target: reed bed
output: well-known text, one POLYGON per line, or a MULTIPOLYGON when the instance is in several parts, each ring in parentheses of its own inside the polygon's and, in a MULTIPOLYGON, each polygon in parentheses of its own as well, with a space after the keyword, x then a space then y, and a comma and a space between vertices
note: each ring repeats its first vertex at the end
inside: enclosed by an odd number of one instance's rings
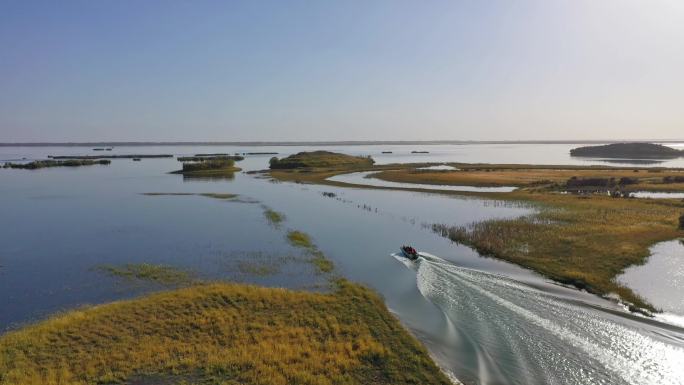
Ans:
POLYGON ((626 267, 644 263, 649 255, 649 247, 658 242, 684 236, 682 229, 678 229, 678 218, 682 209, 682 203, 620 199, 601 196, 584 197, 553 194, 530 194, 518 193, 510 196, 541 203, 536 214, 513 219, 492 220, 455 227, 437 224, 432 227, 434 231, 452 240, 472 247, 482 254, 510 261, 533 269, 561 282, 568 283, 598 294, 615 293, 636 306, 650 310, 656 310, 642 298, 615 281, 615 277, 622 273, 626 267))

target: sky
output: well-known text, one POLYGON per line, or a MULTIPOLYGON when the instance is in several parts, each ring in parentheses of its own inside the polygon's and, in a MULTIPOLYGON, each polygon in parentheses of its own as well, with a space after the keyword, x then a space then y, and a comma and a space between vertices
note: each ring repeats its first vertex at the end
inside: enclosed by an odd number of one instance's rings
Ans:
POLYGON ((0 142, 83 141, 483 140, 684 139, 684 0, 548 0, 526 1, 281 0, 215 1, 134 0, 62 1, 0 0, 0 142))

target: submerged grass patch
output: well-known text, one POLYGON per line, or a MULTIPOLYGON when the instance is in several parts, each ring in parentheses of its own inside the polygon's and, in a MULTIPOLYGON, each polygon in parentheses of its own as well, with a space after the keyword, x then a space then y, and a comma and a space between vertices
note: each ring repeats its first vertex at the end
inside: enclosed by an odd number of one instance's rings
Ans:
POLYGON ((297 247, 306 249, 311 258, 310 261, 317 269, 320 273, 331 273, 334 269, 334 263, 326 257, 324 253, 318 249, 316 245, 312 241, 310 236, 303 232, 295 230, 288 231, 287 238, 291 245, 297 247))
POLYGON ((263 261, 238 261, 237 266, 240 273, 248 275, 257 276, 267 276, 276 274, 280 272, 281 268, 280 264, 276 264, 263 261))
POLYGON ((156 264, 141 263, 135 264, 126 264, 121 266, 111 265, 105 265, 97 267, 98 270, 114 277, 122 278, 128 280, 135 280, 152 282, 164 285, 175 285, 190 284, 195 281, 194 274, 177 268, 172 266, 156 264))
POLYGON ((272 209, 268 207, 264 207, 264 216, 270 224, 276 227, 277 227, 286 219, 284 214, 283 214, 272 209))
POLYGON ((296 247, 307 248, 313 248, 314 246, 309 235, 303 232, 296 230, 288 231, 287 238, 291 245, 296 247))
POLYGON ((67 313, 0 337, 0 385, 41 384, 47 385, 70 384, 118 383, 141 378, 163 379, 166 383, 176 379, 186 379, 194 383, 283 385, 290 384, 450 384, 448 380, 433 363, 425 350, 388 311, 379 297, 368 289, 340 280, 336 292, 325 294, 231 284, 204 285, 161 293, 130 301, 122 301, 67 313))

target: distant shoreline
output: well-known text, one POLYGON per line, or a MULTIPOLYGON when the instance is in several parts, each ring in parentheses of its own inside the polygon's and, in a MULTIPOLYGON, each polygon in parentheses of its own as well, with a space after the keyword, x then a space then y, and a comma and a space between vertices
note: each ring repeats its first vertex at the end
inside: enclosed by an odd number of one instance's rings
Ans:
POLYGON ((371 145, 460 145, 483 144, 597 144, 623 142, 628 143, 652 142, 659 143, 675 143, 684 142, 684 139, 678 140, 673 139, 659 140, 652 140, 544 140, 498 141, 439 140, 421 141, 256 141, 234 142, 213 141, 199 142, 190 141, 134 142, 32 142, 0 143, 0 147, 83 147, 116 146, 128 147, 135 146, 251 146, 344 146, 371 145))

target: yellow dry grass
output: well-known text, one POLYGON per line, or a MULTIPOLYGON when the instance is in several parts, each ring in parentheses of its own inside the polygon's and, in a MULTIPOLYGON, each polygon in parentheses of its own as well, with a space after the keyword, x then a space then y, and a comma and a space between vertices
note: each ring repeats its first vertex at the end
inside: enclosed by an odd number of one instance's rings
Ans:
POLYGON ((341 280, 336 292, 328 294, 294 291, 234 284, 209 284, 161 293, 134 300, 117 302, 69 312, 0 337, 0 385, 38 384, 42 385, 116 383, 135 379, 140 383, 160 383, 153 381, 189 378, 193 383, 282 385, 291 384, 443 384, 449 383, 417 341, 407 333, 387 310, 379 297, 367 289, 341 280))

